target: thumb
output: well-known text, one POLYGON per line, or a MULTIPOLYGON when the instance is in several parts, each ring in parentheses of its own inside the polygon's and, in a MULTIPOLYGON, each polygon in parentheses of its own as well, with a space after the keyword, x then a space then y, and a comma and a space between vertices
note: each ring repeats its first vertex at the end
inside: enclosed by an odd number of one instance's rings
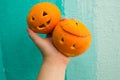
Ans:
POLYGON ((27 28, 27 29, 29 36, 32 40, 40 49, 44 47, 44 39, 43 38, 39 36, 29 28, 27 28))

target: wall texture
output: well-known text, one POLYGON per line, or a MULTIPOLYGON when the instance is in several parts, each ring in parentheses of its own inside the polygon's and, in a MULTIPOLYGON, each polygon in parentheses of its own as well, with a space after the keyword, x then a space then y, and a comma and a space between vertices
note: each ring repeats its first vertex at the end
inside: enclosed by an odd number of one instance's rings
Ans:
POLYGON ((120 80, 120 1, 118 0, 96 0, 95 12, 95 16, 96 16, 94 24, 95 24, 94 27, 96 35, 97 43, 96 42, 97 47, 96 45, 97 51, 97 70, 96 72, 97 76, 97 80, 120 80))
MULTIPOLYGON (((40 53, 29 38, 26 31, 27 24, 26 23, 26 17, 30 8, 36 3, 40 2, 39 0, 31 1, 25 1, 17 0, 19 1, 14 0, 10 1, 6 0, 7 1, 0 1, 3 3, 0 3, 3 7, 1 9, 1 17, 0 32, 0 36, 1 40, 0 41, 1 45, 0 54, 1 63, 0 64, 2 64, 1 67, 1 74, 5 75, 7 79, 8 80, 35 80, 36 77, 38 73, 40 66, 42 62, 42 58, 40 53), (4 67, 2 66, 3 64, 4 66, 4 67)), ((51 0, 51 2, 55 3, 59 3, 56 1, 56 2, 51 0)), ((44 38, 44 35, 40 35, 43 36, 44 38)), ((59 4, 61 4, 60 1, 59 4)), ((1 78, 3 79, 2 76, 1 78)))
MULTIPOLYGON (((120 40, 119 36, 120 32, 120 1, 118 0, 31 0, 33 1, 27 0, 1 0, 0 3, 0 56, 0 80, 35 80, 42 62, 42 57, 39 51, 33 43, 29 38, 26 31, 27 24, 26 23, 26 17, 30 8, 35 4, 39 2, 46 1, 52 2, 53 3, 57 5, 60 9, 63 17, 74 18, 78 19, 84 23, 85 23, 87 27, 91 30, 93 39, 92 38, 92 42, 91 46, 88 51, 84 54, 80 56, 71 59, 66 71, 66 79, 64 80, 120 80, 120 49, 120 40)), ((41 35, 39 36, 45 37, 45 35, 41 35)))
MULTIPOLYGON (((88 4, 86 0, 80 0, 76 1, 70 0, 37 0, 31 1, 27 0, 23 1, 19 0, 10 0, 12 1, 7 0, 5 1, 0 1, 2 2, 1 5, 2 5, 1 12, 2 13, 1 17, 2 21, 0 25, 0 33, 1 41, 0 39, 1 47, 1 58, 0 56, 1 62, 1 74, 5 76, 7 80, 35 80, 42 62, 42 57, 40 53, 36 47, 29 38, 26 31, 27 24, 26 23, 26 17, 30 8, 35 4, 39 2, 46 1, 52 2, 53 3, 57 5, 60 9, 63 16, 63 17, 76 18, 80 20, 86 24, 91 31, 94 37, 93 30, 93 20, 94 16, 93 12, 94 2, 93 0, 90 0, 88 4), (89 15, 86 14, 89 13, 89 15)), ((66 80, 88 80, 86 79, 92 80, 96 80, 96 74, 95 76, 96 68, 96 58, 95 45, 94 43, 95 41, 93 36, 93 41, 90 49, 84 54, 83 55, 72 59, 68 66, 66 73, 66 80)), ((39 35, 44 37, 46 35, 39 35)))
MULTIPOLYGON (((27 32, 26 31, 27 24, 26 23, 26 16, 27 16, 30 9, 33 5, 39 2, 41 2, 44 0, 31 0, 33 1, 27 0, 14 0, 8 1, 10 0, 6 0, 4 1, 0 1, 0 18, 1 16, 0 24, 0 80, 36 80, 36 77, 39 71, 42 61, 42 57, 39 51, 35 45, 33 43, 28 36, 27 32)), ((62 5, 61 7, 62 4, 61 0, 45 0, 43 1, 48 1, 57 5, 60 9, 63 15, 62 5)), ((46 35, 39 35, 43 37, 46 35)))
POLYGON ((90 30, 92 34, 92 43, 90 48, 87 52, 82 55, 71 59, 71 60, 68 66, 67 73, 68 80, 96 80, 96 54, 97 56, 95 42, 96 42, 95 39, 93 25, 94 27, 93 23, 94 25, 94 17, 95 17, 94 13, 95 1, 93 0, 65 0, 64 8, 65 12, 65 17, 71 18, 75 18, 79 20, 85 24, 86 24, 86 25, 90 30))

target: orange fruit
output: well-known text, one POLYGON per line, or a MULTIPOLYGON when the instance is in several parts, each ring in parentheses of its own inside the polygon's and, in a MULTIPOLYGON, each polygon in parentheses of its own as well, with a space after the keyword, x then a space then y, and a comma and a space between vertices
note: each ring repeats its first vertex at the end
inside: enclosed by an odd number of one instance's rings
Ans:
POLYGON ((57 49, 61 52, 66 56, 72 57, 73 56, 77 56, 83 53, 89 48, 91 41, 91 34, 90 32, 84 24, 79 21, 75 20, 71 19, 73 20, 64 20, 59 22, 56 26, 53 32, 53 36, 52 37, 53 43, 57 49))
POLYGON ((33 30, 34 32, 41 33, 50 33, 53 29, 60 19, 61 18, 61 14, 59 8, 55 5, 48 2, 41 2, 43 3, 39 3, 33 6, 30 11, 27 17, 27 21, 29 28, 33 30))

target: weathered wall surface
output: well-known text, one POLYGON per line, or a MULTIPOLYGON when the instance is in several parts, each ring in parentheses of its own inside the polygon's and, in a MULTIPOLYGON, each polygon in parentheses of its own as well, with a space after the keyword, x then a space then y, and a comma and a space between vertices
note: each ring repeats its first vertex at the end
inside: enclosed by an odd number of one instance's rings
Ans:
MULTIPOLYGON (((63 17, 74 18, 75 18, 81 21, 91 30, 92 36, 92 42, 91 46, 88 51, 84 54, 80 56, 71 59, 71 60, 67 68, 66 75, 66 80, 120 80, 120 76, 119 78, 120 72, 120 36, 119 38, 120 32, 120 1, 118 0, 32 0, 34 1, 26 0, 2 0, 4 1, 0 1, 0 52, 0 80, 35 80, 42 62, 42 57, 39 51, 33 43, 29 38, 26 31, 27 24, 26 23, 26 17, 30 8, 35 4, 39 2, 46 1, 52 2, 53 3, 57 5, 60 9, 62 13, 63 17)), ((44 37, 46 35, 40 35, 44 37)))
POLYGON ((95 24, 94 27, 96 35, 96 39, 97 43, 96 42, 97 54, 97 70, 96 72, 97 76, 97 80, 120 80, 120 1, 118 0, 96 0, 95 11, 95 16, 96 16, 94 24, 95 24))

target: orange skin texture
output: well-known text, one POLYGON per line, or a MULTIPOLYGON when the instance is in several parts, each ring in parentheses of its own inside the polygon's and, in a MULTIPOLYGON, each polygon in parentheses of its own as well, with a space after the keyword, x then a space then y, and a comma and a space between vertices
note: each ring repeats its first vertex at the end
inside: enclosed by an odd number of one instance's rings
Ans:
POLYGON ((74 19, 70 20, 64 20, 59 22, 56 26, 53 32, 53 38, 52 36, 53 43, 57 49, 61 52, 66 56, 72 57, 77 56, 83 53, 89 48, 91 41, 91 34, 90 32, 84 24, 76 20, 72 20, 74 19))
POLYGON ((45 33, 45 34, 49 33, 53 30, 55 26, 59 21, 61 19, 61 15, 60 11, 57 6, 48 2, 41 2, 43 3, 39 3, 33 6, 30 11, 27 17, 27 19, 28 27, 34 31, 34 32, 39 33, 45 33))

